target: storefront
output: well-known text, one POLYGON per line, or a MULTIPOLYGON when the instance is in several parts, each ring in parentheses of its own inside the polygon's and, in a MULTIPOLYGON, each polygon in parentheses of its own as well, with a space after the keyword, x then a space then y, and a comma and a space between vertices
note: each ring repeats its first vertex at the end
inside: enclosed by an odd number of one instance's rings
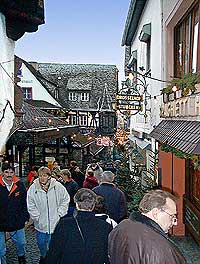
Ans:
POLYGON ((161 182, 162 188, 167 190, 174 194, 178 197, 178 225, 173 228, 173 234, 178 235, 184 235, 185 231, 189 231, 194 237, 196 241, 200 243, 200 169, 199 163, 200 145, 200 123, 197 121, 175 120, 164 120, 149 134, 159 142, 159 177, 161 182))

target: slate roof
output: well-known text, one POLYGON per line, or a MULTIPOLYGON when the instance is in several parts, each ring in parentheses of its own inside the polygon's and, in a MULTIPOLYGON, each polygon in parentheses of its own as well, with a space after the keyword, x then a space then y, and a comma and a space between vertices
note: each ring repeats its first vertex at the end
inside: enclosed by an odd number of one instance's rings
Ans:
POLYGON ((198 121, 173 120, 164 120, 159 123, 159 124, 150 134, 150 136, 162 143, 165 143, 172 147, 173 147, 182 151, 189 154, 200 154, 200 122, 198 121))
POLYGON ((37 108, 44 109, 59 109, 61 108, 50 103, 43 100, 33 100, 29 99, 27 100, 26 100, 28 104, 29 104, 37 108))
POLYGON ((25 130, 23 131, 30 130, 34 131, 38 130, 47 129, 53 128, 56 129, 60 127, 68 127, 69 125, 64 121, 60 119, 33 106, 28 104, 29 103, 24 102, 22 106, 22 111, 24 114, 23 119, 23 123, 20 129, 19 128, 20 131, 25 130), (51 120, 51 122, 48 121, 51 120))
POLYGON ((102 97, 103 91, 105 87, 105 84, 107 84, 109 96, 114 100, 114 93, 116 92, 118 84, 118 77, 117 79, 118 70, 115 65, 91 64, 70 64, 48 63, 35 63, 33 64, 41 75, 39 78, 44 78, 43 81, 52 94, 56 86, 58 90, 59 90, 59 97, 63 103, 63 107, 73 109, 80 108, 82 109, 97 108, 97 103, 98 99, 102 97), (91 91, 90 103, 80 101, 76 102, 68 101, 68 95, 69 91, 91 91), (52 82, 55 86, 52 88, 52 82))

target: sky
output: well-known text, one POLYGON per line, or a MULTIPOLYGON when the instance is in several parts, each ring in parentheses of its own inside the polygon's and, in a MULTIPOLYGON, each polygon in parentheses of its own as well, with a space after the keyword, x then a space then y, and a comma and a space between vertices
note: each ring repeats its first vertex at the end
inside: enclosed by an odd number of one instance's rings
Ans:
POLYGON ((45 0, 45 24, 40 26, 38 31, 34 33, 27 33, 19 40, 16 43, 15 54, 27 61, 47 62, 66 63, 70 63, 112 64, 116 65, 119 70, 119 79, 123 80, 124 47, 121 47, 121 42, 129 6, 131 0, 61 0, 57 1, 51 0, 45 0))

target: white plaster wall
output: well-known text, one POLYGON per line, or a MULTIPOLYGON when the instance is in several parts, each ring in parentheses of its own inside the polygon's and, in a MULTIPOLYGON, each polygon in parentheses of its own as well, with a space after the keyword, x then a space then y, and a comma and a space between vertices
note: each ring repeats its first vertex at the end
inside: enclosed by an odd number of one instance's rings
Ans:
MULTIPOLYGON (((149 0, 146 5, 138 25, 137 31, 134 37, 131 48, 131 52, 137 49, 137 63, 138 71, 140 66, 146 67, 146 44, 139 40, 139 36, 143 26, 146 24, 151 23, 151 60, 150 64, 151 72, 151 76, 158 79, 163 79, 163 70, 162 47, 162 23, 161 0, 149 0)), ((148 108, 151 108, 151 112, 148 119, 146 125, 144 122, 144 118, 141 114, 137 114, 131 118, 131 127, 135 130, 150 133, 154 126, 158 124, 160 120, 160 104, 161 98, 160 91, 163 87, 163 83, 154 80, 146 79, 149 85, 148 90, 152 97, 156 96, 156 102, 154 99, 148 100, 148 108)))
POLYGON ((60 105, 50 94, 42 85, 31 72, 23 62, 21 67, 22 71, 22 77, 20 77, 21 81, 17 84, 21 87, 32 87, 32 99, 35 100, 43 100, 52 104, 56 106, 60 106, 60 105))
MULTIPOLYGON (((5 107, 7 100, 9 100, 14 109, 14 85, 12 80, 14 79, 14 54, 15 42, 7 37, 6 32, 5 17, 1 12, 0 14, 0 62, 3 67, 3 68, 0 65, 0 121, 1 119, 3 114, 3 110, 5 107), (3 70, 4 67, 5 70, 3 70)), ((0 154, 2 154, 5 145, 10 131, 13 125, 14 115, 9 106, 6 109, 4 118, 0 124, 0 154)))

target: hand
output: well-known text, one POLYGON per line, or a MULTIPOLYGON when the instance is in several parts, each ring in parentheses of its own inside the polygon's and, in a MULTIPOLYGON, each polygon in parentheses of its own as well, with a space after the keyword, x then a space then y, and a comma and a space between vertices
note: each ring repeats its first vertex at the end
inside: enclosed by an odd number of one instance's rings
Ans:
POLYGON ((79 167, 76 167, 75 170, 75 172, 80 172, 80 171, 79 167))

